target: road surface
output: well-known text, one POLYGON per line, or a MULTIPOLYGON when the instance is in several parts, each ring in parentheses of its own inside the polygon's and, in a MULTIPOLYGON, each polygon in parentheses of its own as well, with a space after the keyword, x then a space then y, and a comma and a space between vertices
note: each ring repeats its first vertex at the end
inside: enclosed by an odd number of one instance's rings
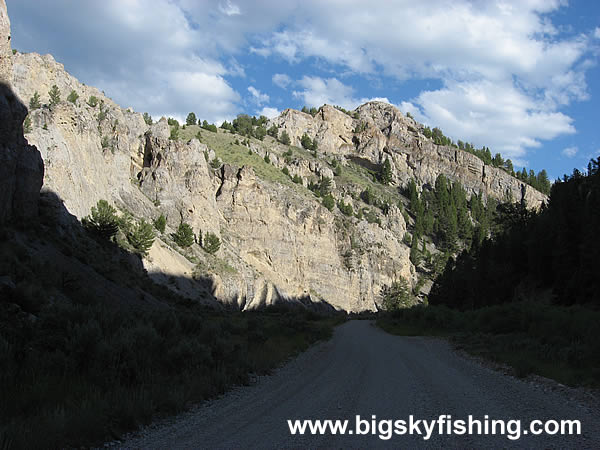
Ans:
MULTIPOLYGON (((119 445, 125 448, 211 448, 463 448, 600 448, 600 411, 569 397, 569 390, 558 389, 510 377, 457 354, 446 342, 438 339, 389 335, 367 321, 350 321, 337 328, 331 340, 316 345, 268 377, 261 377, 254 385, 237 388, 220 398, 202 405, 191 411, 140 433, 119 445), (486 414, 490 424, 492 419, 521 420, 521 428, 527 428, 531 419, 551 420, 576 419, 581 420, 582 436, 523 435, 517 440, 508 439, 505 435, 441 435, 435 432, 426 441, 424 425, 419 423, 420 435, 398 434, 385 441, 377 435, 389 436, 387 423, 379 424, 376 434, 358 435, 355 425, 357 415, 371 423, 372 415, 378 420, 409 420, 411 414, 415 420, 436 420, 441 415, 449 415, 454 419, 468 420, 469 415, 485 424, 486 414), (340 419, 349 421, 348 430, 353 430, 353 435, 291 435, 287 419, 340 419)), ((516 436, 516 429, 511 425, 511 435, 516 436)), ((358 431, 366 432, 366 422, 358 431)))

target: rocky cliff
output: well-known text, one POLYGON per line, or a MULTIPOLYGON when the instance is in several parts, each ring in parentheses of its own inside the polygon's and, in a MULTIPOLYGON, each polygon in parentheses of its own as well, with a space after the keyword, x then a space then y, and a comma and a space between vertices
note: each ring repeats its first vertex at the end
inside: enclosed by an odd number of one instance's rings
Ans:
POLYGON ((529 207, 538 208, 548 197, 501 169, 483 163, 478 157, 468 152, 451 147, 436 145, 422 133, 423 126, 412 119, 403 115, 399 110, 390 104, 379 102, 369 102, 357 108, 353 117, 329 105, 324 105, 315 116, 291 109, 286 110, 271 122, 288 132, 294 144, 299 146, 301 137, 305 132, 310 138, 318 141, 320 151, 341 156, 362 158, 374 164, 381 164, 388 157, 393 167, 394 181, 401 186, 411 179, 415 179, 418 185, 433 185, 438 175, 443 174, 454 181, 460 181, 470 194, 482 192, 484 196, 503 200, 510 197, 515 201, 524 200, 529 207))
POLYGON ((167 230, 156 241, 143 265, 155 280, 188 297, 208 301, 215 299, 245 310, 283 301, 307 303, 351 311, 376 310, 381 288, 402 276, 415 285, 419 276, 409 257, 411 251, 403 242, 408 226, 397 187, 414 177, 420 185, 433 184, 439 173, 460 181, 470 191, 504 199, 508 192, 517 200, 525 197, 529 205, 538 205, 546 197, 498 169, 483 165, 478 158, 462 151, 436 146, 421 134, 419 125, 388 104, 373 102, 359 107, 353 117, 325 104, 316 116, 288 109, 272 122, 290 134, 296 146, 305 132, 320 143, 317 157, 299 148, 282 145, 269 136, 263 141, 242 138, 219 129, 217 133, 202 130, 198 140, 196 125, 182 131, 182 138, 173 140, 165 118, 149 126, 140 113, 121 108, 96 88, 86 86, 67 73, 62 65, 48 55, 16 53, 12 58, 12 81, 23 104, 38 92, 43 107, 30 112, 31 129, 25 137, 39 148, 46 168, 43 187, 58 194, 70 212, 80 219, 102 198, 138 219, 152 220, 162 214, 167 218, 167 230), (170 236, 181 222, 189 223, 200 238, 210 231, 223 241, 217 255, 206 254, 197 244, 188 249, 179 249, 170 236), (335 199, 351 206, 357 215, 343 215, 338 208, 327 209, 305 186, 334 176, 333 168, 338 163, 344 167, 344 176, 336 176, 331 186, 335 199), (367 172, 361 173, 361 164, 380 164, 387 156, 393 164, 393 186, 376 185, 367 172), (390 202, 385 214, 375 215, 374 207, 361 201, 359 193, 370 186, 390 202), (56 84, 63 100, 50 107, 48 92, 56 84), (298 175, 300 183, 291 182, 291 175, 298 175), (67 101, 70 92, 78 94, 67 101))
POLYGON ((10 42, 10 24, 4 0, 0 0, 0 225, 14 220, 21 221, 37 216, 39 194, 43 177, 43 165, 38 149, 28 144, 23 135, 23 122, 27 114, 27 110, 25 106, 13 92, 12 85, 13 57, 10 42))

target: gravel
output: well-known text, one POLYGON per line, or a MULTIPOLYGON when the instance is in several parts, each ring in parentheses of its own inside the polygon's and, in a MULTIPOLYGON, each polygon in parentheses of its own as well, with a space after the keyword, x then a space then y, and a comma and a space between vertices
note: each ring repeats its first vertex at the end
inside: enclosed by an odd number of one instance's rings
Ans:
POLYGON ((236 388, 220 398, 203 404, 184 414, 156 424, 116 444, 123 448, 254 448, 370 448, 374 447, 433 448, 600 448, 600 413, 592 404, 570 395, 568 388, 554 389, 547 383, 538 383, 514 378, 460 355, 444 340, 422 337, 404 337, 389 335, 367 321, 350 321, 337 328, 331 341, 320 343, 290 362, 270 376, 260 377, 250 386, 236 388), (521 419, 524 428, 533 419, 547 420, 580 419, 582 424, 582 436, 523 435, 520 440, 511 440, 502 435, 474 436, 454 436, 433 434, 428 441, 417 435, 393 435, 390 440, 382 440, 376 434, 362 435, 290 435, 286 419, 348 419, 353 429, 356 414, 369 421, 374 414, 377 419, 408 420, 411 414, 417 419, 437 419, 442 414, 451 415, 453 419, 468 419, 469 414, 482 421, 486 415, 491 419, 521 419))

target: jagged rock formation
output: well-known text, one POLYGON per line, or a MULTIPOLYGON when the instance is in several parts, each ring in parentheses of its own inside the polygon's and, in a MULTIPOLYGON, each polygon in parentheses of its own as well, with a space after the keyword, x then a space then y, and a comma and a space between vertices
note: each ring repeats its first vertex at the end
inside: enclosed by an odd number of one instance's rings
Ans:
POLYGON ((13 220, 25 220, 36 216, 38 212, 38 200, 43 177, 43 164, 39 153, 35 147, 28 145, 23 135, 23 122, 27 114, 27 109, 13 92, 11 86, 12 81, 13 57, 10 42, 10 24, 4 0, 0 0, 0 225, 13 220))
MULTIPOLYGON (((216 151, 194 138, 187 142, 169 139, 170 130, 165 118, 148 126, 140 113, 121 108, 97 89, 83 85, 68 73, 50 55, 15 54, 13 70, 14 87, 24 103, 38 91, 43 103, 48 103, 48 92, 53 85, 58 85, 63 101, 52 107, 45 106, 30 113, 32 129, 26 137, 40 149, 46 166, 45 188, 58 194, 70 212, 81 219, 99 199, 105 199, 138 218, 151 220, 163 213, 167 219, 167 230, 154 245, 143 264, 153 278, 189 298, 220 301, 246 310, 282 301, 317 302, 322 306, 355 311, 376 309, 381 287, 402 276, 414 283, 418 277, 403 239, 408 227, 402 213, 394 203, 378 223, 328 210, 303 185, 279 182, 257 174, 251 168, 222 164, 217 170, 211 166, 216 151), (183 220, 200 236, 214 232, 223 242, 217 256, 207 254, 196 245, 182 252, 169 236, 183 220), (80 96, 75 102, 64 101, 72 89, 80 96), (99 100, 96 105, 89 101, 92 96, 99 100)), ((289 109, 272 121, 287 131, 296 145, 304 133, 319 141, 319 150, 345 164, 353 157, 375 165, 390 157, 395 184, 401 185, 413 176, 422 184, 432 184, 440 173, 461 181, 470 192, 484 192, 487 196, 504 197, 508 191, 518 200, 522 191, 531 206, 545 197, 499 170, 483 165, 479 159, 464 152, 434 145, 418 131, 419 125, 386 103, 369 103, 357 109, 357 119, 326 105, 314 116, 289 109)), ((286 162, 287 147, 268 139, 264 142, 253 140, 242 152, 271 158, 271 169, 288 167, 289 173, 300 175, 305 186, 310 179, 334 178, 329 159, 296 157, 286 162)), ((360 187, 346 185, 334 191, 336 197, 358 210, 360 187)), ((216 136, 227 135, 221 129, 216 136)))
POLYGON ((500 169, 485 164, 476 156, 464 151, 450 147, 436 145, 422 134, 423 126, 403 114, 392 105, 381 102, 369 102, 359 107, 355 118, 329 105, 324 105, 315 116, 291 109, 286 110, 272 122, 289 134, 294 144, 299 145, 301 136, 305 133, 310 137, 318 141, 320 151, 338 155, 363 158, 374 164, 380 164, 388 157, 392 163, 395 182, 402 185, 413 177, 419 185, 433 185, 438 175, 443 174, 452 180, 459 181, 470 194, 481 192, 486 196, 503 200, 510 197, 515 201, 525 200, 528 206, 537 208, 548 199, 545 195, 500 169))

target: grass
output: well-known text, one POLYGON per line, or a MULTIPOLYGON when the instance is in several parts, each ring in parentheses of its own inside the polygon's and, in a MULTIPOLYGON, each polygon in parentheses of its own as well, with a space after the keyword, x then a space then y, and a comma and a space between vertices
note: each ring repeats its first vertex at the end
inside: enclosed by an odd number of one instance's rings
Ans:
POLYGON ((463 312, 440 306, 421 306, 378 316, 376 324, 391 334, 411 336, 423 335, 447 337, 457 346, 472 354, 512 367, 514 374, 520 377, 533 373, 573 386, 600 387, 600 341, 597 337, 596 327, 600 320, 600 312, 580 306, 563 307, 533 302, 517 302, 463 312))

